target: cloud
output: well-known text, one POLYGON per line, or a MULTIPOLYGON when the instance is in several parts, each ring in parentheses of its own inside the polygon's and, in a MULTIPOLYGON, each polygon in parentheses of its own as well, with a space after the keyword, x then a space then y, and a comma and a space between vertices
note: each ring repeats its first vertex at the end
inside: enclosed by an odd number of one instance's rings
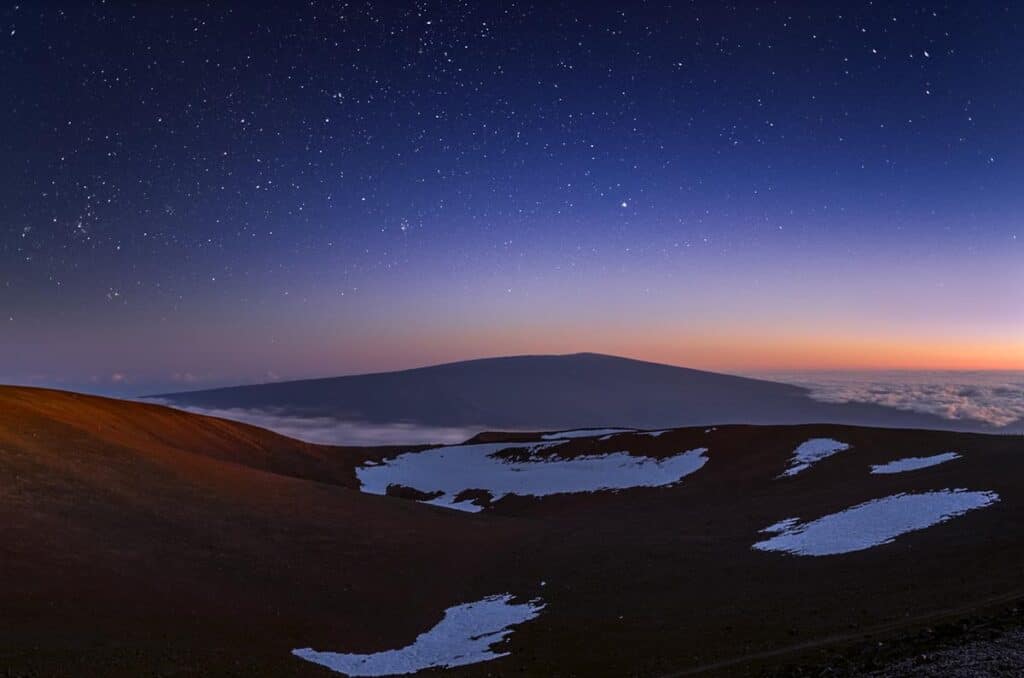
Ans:
POLYGON ((388 445, 443 444, 461 443, 486 428, 482 426, 466 427, 432 427, 400 422, 390 423, 370 423, 323 416, 315 417, 305 417, 288 415, 271 411, 239 408, 213 409, 182 406, 156 399, 146 399, 145 402, 154 402, 193 413, 233 420, 267 429, 289 437, 312 443, 361 446, 388 445))
POLYGON ((1024 420, 1024 373, 893 373, 851 374, 803 374, 781 379, 809 388, 813 398, 826 402, 869 402, 900 409, 937 415, 950 420, 977 420, 1000 427, 1024 420))

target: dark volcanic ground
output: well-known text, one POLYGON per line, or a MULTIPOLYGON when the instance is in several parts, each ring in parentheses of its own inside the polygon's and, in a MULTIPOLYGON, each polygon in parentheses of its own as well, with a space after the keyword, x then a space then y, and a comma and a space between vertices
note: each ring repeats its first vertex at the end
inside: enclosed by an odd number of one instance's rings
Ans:
MULTIPOLYGON (((657 438, 628 434, 605 440, 577 439, 558 449, 560 457, 618 451, 658 457, 707 446, 708 464, 675 486, 535 498, 509 497, 476 514, 437 508, 406 499, 359 494, 353 468, 365 460, 394 456, 399 450, 334 448, 304 444, 254 428, 153 406, 41 390, 0 387, 0 639, 0 663, 13 675, 336 675, 289 654, 296 647, 362 653, 402 647, 436 623, 448 606, 506 592, 547 603, 539 617, 516 628, 503 647, 507 658, 454 670, 451 675, 762 675, 896 667, 940 642, 914 637, 945 624, 1002 614, 1024 596, 1024 438, 1005 436, 835 426, 725 426, 674 430, 657 438), (809 520, 893 493, 949 488, 996 491, 999 503, 867 550, 835 556, 805 557, 751 550, 761 528, 789 516, 809 520), (797 445, 814 437, 836 438, 853 446, 794 477, 779 479, 797 445), (870 475, 868 465, 953 450, 963 459, 905 474, 870 475), (864 648, 896 647, 891 657, 864 648)), ((969 644, 985 638, 963 635, 969 644)))

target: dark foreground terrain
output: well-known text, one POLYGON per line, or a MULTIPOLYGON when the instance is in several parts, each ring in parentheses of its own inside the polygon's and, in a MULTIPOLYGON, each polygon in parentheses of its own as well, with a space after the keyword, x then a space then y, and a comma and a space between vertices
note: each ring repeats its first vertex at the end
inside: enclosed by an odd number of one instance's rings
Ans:
MULTIPOLYGON (((508 496, 477 514, 435 507, 408 498, 362 494, 355 467, 409 450, 324 447, 302 443, 251 427, 156 406, 36 389, 0 387, 0 665, 14 676, 338 675, 290 654, 294 647, 365 653, 403 647, 438 622, 447 607, 505 592, 547 604, 538 617, 517 627, 500 648, 510 656, 450 671, 452 675, 653 676, 700 675, 917 675, 928 662, 955 662, 997 652, 1004 667, 1021 656, 1017 604, 1024 596, 1024 438, 1009 436, 819 425, 686 427, 654 436, 633 434, 571 439, 556 449, 561 458, 617 452, 659 458, 706 447, 707 464, 674 486, 539 497, 508 496), (999 493, 999 502, 863 551, 817 557, 753 550, 763 528, 788 517, 810 520, 889 495, 956 488, 999 493), (792 477, 781 477, 798 445, 812 438, 833 438, 851 446, 792 477), (869 465, 948 452, 959 452, 958 460, 906 473, 872 475, 869 465)), ((535 440, 538 436, 489 434, 486 440, 535 440)))

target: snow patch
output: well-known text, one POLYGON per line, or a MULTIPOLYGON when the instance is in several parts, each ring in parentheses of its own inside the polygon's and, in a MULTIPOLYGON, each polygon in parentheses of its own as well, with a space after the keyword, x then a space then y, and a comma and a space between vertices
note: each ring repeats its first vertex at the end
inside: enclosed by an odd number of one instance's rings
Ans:
POLYGON ((536 600, 521 604, 511 604, 512 594, 503 594, 448 608, 443 618, 436 626, 417 637, 412 644, 400 649, 368 654, 354 654, 318 651, 308 648, 292 650, 293 655, 350 676, 379 676, 414 673, 429 668, 450 668, 488 661, 506 656, 509 652, 495 652, 491 648, 512 633, 512 627, 536 618, 545 605, 536 600))
POLYGON ((477 513, 482 507, 458 496, 466 490, 484 490, 496 501, 507 495, 535 496, 670 485, 703 467, 707 460, 707 448, 697 448, 662 459, 636 456, 623 452, 565 458, 553 457, 531 458, 536 451, 561 444, 557 441, 537 444, 527 448, 526 458, 504 459, 497 453, 518 448, 508 443, 490 443, 450 446, 403 454, 375 466, 360 466, 355 471, 365 493, 386 495, 389 485, 398 485, 430 494, 442 493, 426 503, 477 513))
POLYGON ((793 476, 805 470, 816 462, 850 448, 848 444, 828 438, 815 438, 807 441, 798 446, 794 452, 790 467, 782 473, 779 477, 788 477, 793 476))
POLYGON ((784 519, 765 528, 759 531, 761 533, 769 533, 773 534, 778 533, 785 532, 799 523, 799 518, 787 518, 789 519, 784 519))
POLYGON ((778 533, 771 538, 755 543, 752 548, 763 551, 774 551, 798 555, 821 556, 855 552, 891 542, 900 535, 942 523, 978 508, 989 506, 999 501, 999 494, 989 491, 968 491, 964 489, 946 489, 920 493, 902 493, 870 501, 807 523, 801 523, 798 518, 787 519, 761 531, 778 533))
POLYGON ((658 437, 666 433, 673 431, 675 429, 663 429, 665 430, 644 431, 625 430, 607 434, 599 438, 600 441, 606 441, 614 437, 623 433, 633 433, 638 436, 658 437))
POLYGON ((947 452, 927 457, 911 457, 899 459, 885 464, 871 466, 871 474, 892 474, 916 470, 933 466, 957 459, 962 456, 955 452, 947 452))
POLYGON ((577 438, 585 438, 603 436, 608 436, 620 433, 630 432, 634 432, 634 429, 613 428, 607 428, 603 429, 581 429, 543 434, 541 440, 561 440, 577 438))

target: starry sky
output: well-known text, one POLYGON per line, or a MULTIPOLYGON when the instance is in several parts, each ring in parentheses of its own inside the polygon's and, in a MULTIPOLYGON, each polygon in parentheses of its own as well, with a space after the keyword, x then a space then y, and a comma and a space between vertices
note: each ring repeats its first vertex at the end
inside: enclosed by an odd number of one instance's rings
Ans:
POLYGON ((400 368, 487 355, 597 351, 724 371, 872 368, 1024 369, 1024 6, 1018 3, 426 2, 80 2, 8 2, 0 6, 0 381, 133 393, 400 368))

